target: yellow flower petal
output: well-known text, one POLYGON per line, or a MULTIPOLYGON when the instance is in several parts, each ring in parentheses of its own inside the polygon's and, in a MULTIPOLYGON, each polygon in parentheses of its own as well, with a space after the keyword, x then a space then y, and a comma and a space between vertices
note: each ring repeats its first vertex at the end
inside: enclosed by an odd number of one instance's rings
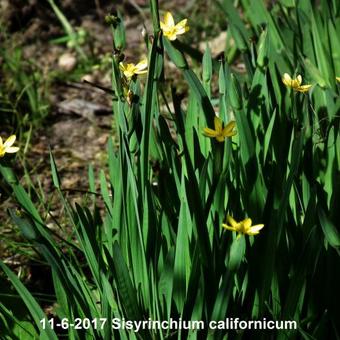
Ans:
POLYGON ((215 137, 219 134, 214 130, 209 128, 204 128, 203 131, 206 136, 211 137, 215 137))
POLYGON ((227 221, 233 228, 237 228, 238 224, 230 215, 227 215, 227 221))
POLYGON ((12 135, 9 137, 8 138, 3 145, 6 148, 11 147, 14 143, 16 139, 16 136, 14 135, 12 135))
POLYGON ((232 130, 235 128, 236 124, 236 122, 234 121, 232 121, 230 122, 223 128, 222 135, 225 137, 230 137, 235 135, 236 133, 237 132, 232 130))
POLYGON ((120 62, 119 65, 120 70, 123 72, 124 72, 126 68, 125 67, 124 63, 120 62))
POLYGON ((248 231, 250 229, 252 222, 253 221, 249 218, 244 219, 241 223, 242 224, 243 224, 245 231, 248 231))
POLYGON ((340 81, 340 77, 336 77, 336 79, 339 83, 340 81))
POLYGON ((217 116, 215 114, 214 121, 214 126, 217 133, 218 131, 219 135, 222 131, 222 123, 221 119, 217 116))
POLYGON ((185 19, 181 21, 175 25, 176 34, 178 35, 183 34, 189 30, 189 26, 187 25, 187 21, 189 20, 185 19))
POLYGON ((9 147, 5 149, 5 152, 8 153, 15 153, 19 151, 19 147, 9 147))
POLYGON ((133 73, 137 75, 142 75, 147 73, 147 70, 137 70, 133 73))
POLYGON ((3 144, 3 141, 0 135, 0 146, 4 145, 3 144))
POLYGON ((252 226, 249 231, 249 232, 254 233, 258 233, 264 226, 264 224, 257 224, 259 225, 252 226))
POLYGON ((298 87, 297 86, 296 91, 303 93, 307 92, 312 86, 313 85, 302 85, 298 87))
POLYGON ((170 27, 174 27, 175 25, 174 19, 171 13, 170 12, 166 12, 164 16, 164 22, 165 26, 170 27))
POLYGON ((258 235, 260 233, 258 232, 253 232, 249 231, 248 233, 247 231, 247 235, 252 236, 258 235))
POLYGON ((237 231, 238 230, 233 227, 229 226, 226 224, 222 224, 222 225, 225 229, 233 231, 237 231))
POLYGON ((175 31, 173 31, 171 32, 166 35, 169 39, 169 40, 173 41, 177 39, 177 35, 175 31))
POLYGON ((282 81, 284 84, 285 85, 289 87, 291 87, 292 80, 289 74, 288 73, 284 73, 283 78, 282 76, 282 81))
POLYGON ((164 24, 161 20, 160 23, 160 27, 163 32, 166 28, 167 28, 165 24, 165 22, 164 24))
POLYGON ((138 74, 141 74, 136 72, 142 72, 144 73, 148 72, 144 69, 146 69, 148 65, 147 63, 147 59, 146 58, 142 60, 135 66, 136 71, 135 73, 138 74))
POLYGON ((299 74, 295 80, 298 86, 300 86, 302 82, 302 76, 300 75, 299 74))

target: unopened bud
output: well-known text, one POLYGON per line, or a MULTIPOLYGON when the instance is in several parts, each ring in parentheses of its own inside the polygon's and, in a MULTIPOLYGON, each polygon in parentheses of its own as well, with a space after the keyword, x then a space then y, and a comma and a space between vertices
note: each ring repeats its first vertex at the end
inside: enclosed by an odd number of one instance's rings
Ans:
POLYGON ((110 14, 105 16, 105 23, 109 25, 111 25, 115 28, 119 25, 120 21, 120 18, 112 14, 110 14))

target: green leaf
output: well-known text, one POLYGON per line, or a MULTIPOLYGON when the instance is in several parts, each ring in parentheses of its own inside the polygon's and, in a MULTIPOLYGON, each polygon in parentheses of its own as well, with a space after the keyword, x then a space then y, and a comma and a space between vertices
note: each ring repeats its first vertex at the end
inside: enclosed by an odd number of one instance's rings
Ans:
POLYGON ((327 216, 324 210, 323 210, 320 205, 317 209, 320 222, 322 229, 327 241, 332 247, 336 248, 340 247, 340 235, 334 224, 332 222, 327 216))
POLYGON ((318 83, 320 87, 325 88, 327 84, 327 81, 317 67, 307 58, 304 61, 306 70, 312 78, 312 79, 318 83))
POLYGON ((276 109, 273 113, 266 131, 264 140, 263 153, 263 163, 266 163, 266 159, 268 154, 268 152, 271 146, 271 142, 272 134, 275 122, 276 116, 276 109))
POLYGON ((53 339, 58 340, 58 339, 54 331, 50 327, 49 323, 46 321, 46 329, 43 331, 40 321, 41 320, 46 318, 46 316, 41 308, 35 299, 24 285, 20 281, 14 273, 0 260, 0 266, 12 283, 26 305, 28 309, 34 320, 36 327, 40 329, 41 335, 45 336, 46 339, 53 339))
POLYGON ((21 232, 25 238, 31 241, 35 240, 39 237, 34 227, 31 222, 26 218, 22 218, 16 214, 13 210, 10 210, 10 215, 13 221, 19 228, 21 232))
POLYGON ((60 189, 60 180, 59 175, 57 169, 56 163, 51 150, 49 151, 50 155, 50 160, 51 168, 53 183, 56 188, 60 189))
POLYGON ((142 316, 138 306, 138 302, 137 295, 135 288, 133 287, 129 272, 121 253, 120 247, 116 241, 113 246, 113 255, 112 260, 114 264, 115 278, 117 286, 119 296, 120 296, 121 303, 125 311, 127 317, 131 320, 142 320, 142 316))
POLYGON ((189 216, 186 200, 184 177, 182 181, 181 207, 179 216, 175 255, 175 259, 173 275, 174 275, 173 282, 173 297, 177 307, 180 312, 182 310, 185 302, 187 287, 189 279, 190 267, 191 266, 189 246, 189 237, 187 229, 188 225, 192 223, 189 218, 188 214, 189 216))
POLYGON ((18 181, 13 171, 10 167, 3 165, 0 164, 0 171, 6 182, 11 185, 14 185, 18 183, 18 181))
POLYGON ((232 243, 230 249, 230 251, 228 261, 228 269, 233 272, 237 271, 243 259, 245 253, 246 247, 245 236, 241 236, 239 239, 235 239, 232 243))

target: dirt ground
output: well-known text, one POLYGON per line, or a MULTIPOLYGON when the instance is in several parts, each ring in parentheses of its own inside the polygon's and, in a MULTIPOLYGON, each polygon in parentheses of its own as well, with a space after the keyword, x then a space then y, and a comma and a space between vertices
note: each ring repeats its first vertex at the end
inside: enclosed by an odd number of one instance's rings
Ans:
MULTIPOLYGON (((11 41, 6 45, 14 48, 20 45, 24 60, 32 60, 42 76, 48 78, 50 74, 56 71, 65 76, 51 82, 47 91, 49 106, 47 115, 33 135, 24 158, 26 174, 23 180, 27 185, 27 176, 44 196, 52 214, 59 215, 60 207, 54 193, 49 164, 49 149, 53 152, 62 181, 62 185, 70 198, 81 200, 81 194, 73 189, 88 191, 87 171, 90 163, 96 164, 94 168, 105 167, 105 154, 106 146, 112 130, 112 121, 111 96, 103 91, 83 82, 82 77, 94 83, 107 88, 111 88, 110 71, 110 64, 101 65, 101 60, 109 57, 112 51, 112 39, 110 27, 104 23, 105 15, 116 9, 128 13, 126 23, 129 45, 127 58, 139 53, 141 37, 140 13, 135 8, 144 5, 137 1, 134 5, 115 0, 115 6, 112 6, 112 1, 60 1, 60 8, 73 26, 83 28, 88 34, 86 42, 82 47, 87 55, 94 60, 88 69, 77 71, 82 62, 77 54, 65 44, 54 44, 50 42, 66 34, 48 3, 36 0, 23 1, 19 0, 0 0, 0 15, 11 41), (60 60, 64 60, 72 63, 66 66, 60 60), (74 73, 75 77, 68 77, 67 73, 74 73)), ((7 209, 16 207, 6 192, 1 192, 0 199, 2 208, 0 214, 1 225, 0 256, 9 264, 15 266, 28 261, 19 254, 12 254, 17 242, 23 242, 8 218, 7 209)), ((24 175, 22 164, 17 164, 18 173, 24 175)), ((0 123, 0 134, 4 133, 0 123)), ((23 249, 24 257, 28 254, 23 249)))
MULTIPOLYGON (((7 34, 10 38, 10 46, 14 48, 18 46, 22 49, 23 59, 32 61, 48 85, 47 93, 49 106, 47 115, 33 135, 24 157, 26 171, 24 174, 22 165, 18 164, 16 169, 23 177, 24 186, 31 180, 38 191, 45 199, 51 214, 58 216, 60 212, 60 205, 54 190, 50 172, 49 151, 53 152, 62 182, 62 186, 70 199, 78 201, 82 199, 82 191, 86 192, 88 188, 87 174, 89 164, 94 164, 95 169, 104 168, 106 164, 106 147, 109 137, 116 143, 112 128, 114 123, 111 106, 112 99, 110 94, 83 81, 84 79, 105 88, 111 89, 111 76, 112 32, 104 19, 107 14, 119 12, 123 14, 126 31, 127 46, 124 52, 127 61, 137 62, 145 53, 142 31, 151 32, 148 1, 142 0, 63 0, 56 2, 74 29, 83 29, 86 33, 85 43, 81 46, 91 61, 90 66, 82 67, 83 62, 78 54, 64 43, 55 43, 55 39, 66 36, 62 26, 47 1, 35 0, 0 0, 0 22, 5 23, 7 34)), ((0 212, 0 225, 4 225, 0 234, 0 257, 8 259, 9 264, 21 263, 20 254, 13 254, 11 249, 17 249, 16 242, 22 242, 21 237, 14 231, 6 210, 14 205, 9 196, 4 193, 0 197, 0 202, 3 208, 0 212)), ((206 45, 204 38, 208 38, 213 54, 217 56, 224 48, 225 32, 211 37, 199 25, 201 21, 197 19, 195 29, 191 29, 190 42, 204 50, 206 45)), ((180 15, 188 15, 192 13, 204 16, 204 7, 209 3, 183 0, 160 1, 160 7, 163 11, 169 10, 180 15)), ((212 36, 214 30, 210 29, 206 31, 212 36)), ((0 124, 0 134, 4 132, 0 124)))
MULTIPOLYGON (((86 79, 94 83, 107 88, 111 88, 110 71, 110 62, 104 67, 93 68, 86 73, 75 75, 76 80, 66 80, 54 81, 49 89, 49 112, 40 130, 34 136, 31 147, 26 155, 28 166, 34 167, 36 173, 44 178, 43 188, 49 192, 49 165, 46 161, 50 147, 54 154, 66 188, 78 187, 86 188, 85 174, 87 165, 100 159, 110 134, 112 122, 111 99, 110 95, 88 84, 82 83, 82 79, 86 79)), ((63 44, 51 44, 52 40, 65 35, 60 23, 48 3, 37 0, 24 1, 20 0, 0 0, 0 6, 2 19, 6 24, 12 39, 23 49, 24 59, 33 60, 46 78, 52 72, 58 71, 67 73, 74 72, 81 61, 75 52, 69 49, 63 44)), ((123 13, 126 30, 127 48, 123 51, 127 60, 136 62, 139 57, 145 54, 142 32, 143 28, 150 29, 148 1, 140 0, 118 1, 94 0, 64 0, 57 3, 74 28, 83 28, 88 33, 87 42, 83 47, 87 55, 94 57, 98 61, 110 58, 112 51, 112 37, 110 28, 104 22, 105 15, 117 11, 123 13)), ((193 1, 173 0, 159 2, 163 9, 180 8, 184 12, 188 6, 193 6, 193 1)))

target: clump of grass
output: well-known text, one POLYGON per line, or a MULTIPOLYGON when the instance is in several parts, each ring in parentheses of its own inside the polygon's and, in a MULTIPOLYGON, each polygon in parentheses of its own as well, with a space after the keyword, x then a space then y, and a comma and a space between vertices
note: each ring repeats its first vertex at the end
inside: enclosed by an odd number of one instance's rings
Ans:
POLYGON ((2 125, 2 129, 16 127, 20 133, 26 131, 32 126, 36 127, 40 125, 43 120, 46 116, 48 109, 48 103, 46 93, 48 89, 48 85, 39 68, 34 62, 23 58, 23 51, 20 46, 15 46, 15 43, 6 38, 2 43, 5 48, 1 49, 0 56, 2 60, 0 72, 1 76, 0 100, 1 106, 0 111, 3 118, 2 125))
POLYGON ((86 55, 81 46, 85 42, 86 38, 86 30, 82 29, 75 30, 67 18, 64 14, 59 8, 54 0, 47 0, 63 28, 65 33, 65 36, 54 41, 57 42, 66 42, 69 48, 75 48, 78 54, 83 60, 87 59, 86 55))

